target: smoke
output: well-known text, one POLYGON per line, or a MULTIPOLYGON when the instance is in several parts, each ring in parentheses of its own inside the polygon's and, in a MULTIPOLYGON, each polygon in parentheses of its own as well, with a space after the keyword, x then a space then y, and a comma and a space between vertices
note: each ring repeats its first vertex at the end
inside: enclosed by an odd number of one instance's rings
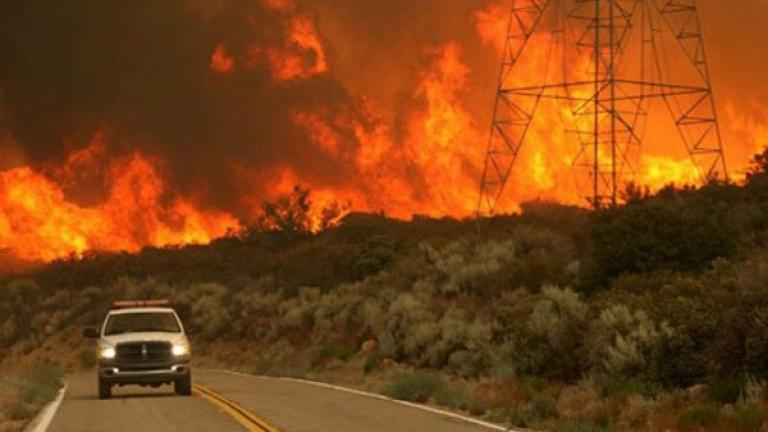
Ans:
POLYGON ((768 84, 764 72, 768 64, 765 53, 768 48, 768 28, 762 24, 768 21, 768 2, 761 0, 748 0, 737 2, 725 2, 718 0, 700 0, 701 17, 710 68, 718 98, 725 102, 736 102, 746 106, 757 100, 764 106, 768 101, 768 84))
POLYGON ((311 177, 323 177, 332 182, 345 176, 343 168, 311 147, 305 136, 296 133, 290 115, 295 108, 350 103, 345 87, 331 78, 320 76, 278 86, 264 67, 239 68, 226 78, 213 75, 209 67, 214 48, 221 43, 243 56, 250 46, 268 46, 268 38, 279 37, 280 17, 253 1, 221 2, 216 9, 199 10, 193 3, 141 1, 122 2, 68 1, 4 2, 0 25, 0 83, 6 128, 15 141, 23 143, 28 163, 36 163, 65 158, 64 140, 82 148, 98 131, 107 130, 114 152, 139 150, 165 159, 175 185, 184 192, 208 190, 207 200, 213 205, 228 206, 240 192, 237 180, 227 172, 234 161, 256 171, 279 164, 299 167, 311 177))
MULTIPOLYGON (((359 176, 359 167, 350 162, 361 150, 360 128, 370 135, 385 131, 395 149, 408 145, 409 114, 418 102, 417 92, 424 68, 443 44, 456 43, 469 72, 459 98, 475 126, 488 124, 498 62, 497 51, 478 37, 473 13, 499 1, 441 0, 396 0, 364 2, 357 0, 253 0, 104 1, 5 0, 0 20, 0 166, 65 160, 71 150, 84 147, 99 133, 106 133, 110 151, 119 154, 137 150, 160 157, 176 191, 198 199, 205 205, 244 215, 244 195, 256 200, 268 195, 270 186, 287 178, 329 188, 352 187, 362 196, 377 187, 359 176), (321 120, 340 141, 335 151, 327 151, 296 119, 312 120, 302 113, 328 113, 321 120), (294 175, 275 179, 284 168, 294 175), (341 115, 346 121, 328 121, 341 115), (365 112, 368 103, 375 115, 365 112)), ((732 2, 705 0, 702 11, 715 84, 721 101, 740 113, 749 108, 746 98, 764 104, 768 96, 768 82, 761 78, 768 30, 757 23, 768 19, 768 4, 760 0, 732 2)), ((418 185, 415 195, 430 195, 430 170, 415 171, 409 158, 390 159, 399 166, 370 168, 397 172, 401 180, 418 185)))

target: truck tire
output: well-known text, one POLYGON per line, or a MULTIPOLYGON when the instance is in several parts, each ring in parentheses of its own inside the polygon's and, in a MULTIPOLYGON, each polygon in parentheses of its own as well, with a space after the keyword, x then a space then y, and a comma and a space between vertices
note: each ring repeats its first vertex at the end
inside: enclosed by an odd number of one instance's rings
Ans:
POLYGON ((112 388, 111 384, 105 382, 104 383, 100 377, 98 380, 99 399, 103 399, 102 400, 111 398, 111 392, 112 388))
POLYGON ((185 376, 185 377, 178 380, 174 382, 174 390, 176 394, 183 396, 187 396, 191 395, 192 391, 191 378, 191 373, 185 376))

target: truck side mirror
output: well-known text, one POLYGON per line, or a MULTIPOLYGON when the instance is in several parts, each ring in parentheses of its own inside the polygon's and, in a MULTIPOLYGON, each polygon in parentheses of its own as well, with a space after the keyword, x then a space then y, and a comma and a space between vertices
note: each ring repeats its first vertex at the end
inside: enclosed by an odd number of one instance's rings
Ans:
POLYGON ((93 328, 85 328, 83 332, 84 337, 89 338, 99 338, 99 333, 97 329, 93 328))

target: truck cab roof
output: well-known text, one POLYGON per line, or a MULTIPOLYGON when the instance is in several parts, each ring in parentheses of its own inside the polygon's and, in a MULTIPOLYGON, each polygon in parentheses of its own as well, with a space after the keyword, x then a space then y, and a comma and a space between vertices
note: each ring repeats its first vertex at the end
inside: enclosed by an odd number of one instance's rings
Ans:
POLYGON ((127 308, 122 308, 112 309, 107 313, 111 315, 118 314, 141 313, 163 312, 168 313, 175 313, 174 309, 167 307, 131 307, 127 308))

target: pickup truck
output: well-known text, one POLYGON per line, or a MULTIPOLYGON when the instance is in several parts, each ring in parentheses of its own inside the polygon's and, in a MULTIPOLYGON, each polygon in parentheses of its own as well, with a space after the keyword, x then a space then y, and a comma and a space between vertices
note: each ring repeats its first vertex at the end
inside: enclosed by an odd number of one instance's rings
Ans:
POLYGON ((112 309, 108 312, 100 328, 87 328, 84 332, 85 337, 97 339, 98 348, 98 394, 100 399, 110 399, 113 386, 122 386, 132 384, 155 387, 172 383, 177 394, 187 396, 191 394, 190 344, 180 319, 167 301, 162 300, 116 301, 112 309))

